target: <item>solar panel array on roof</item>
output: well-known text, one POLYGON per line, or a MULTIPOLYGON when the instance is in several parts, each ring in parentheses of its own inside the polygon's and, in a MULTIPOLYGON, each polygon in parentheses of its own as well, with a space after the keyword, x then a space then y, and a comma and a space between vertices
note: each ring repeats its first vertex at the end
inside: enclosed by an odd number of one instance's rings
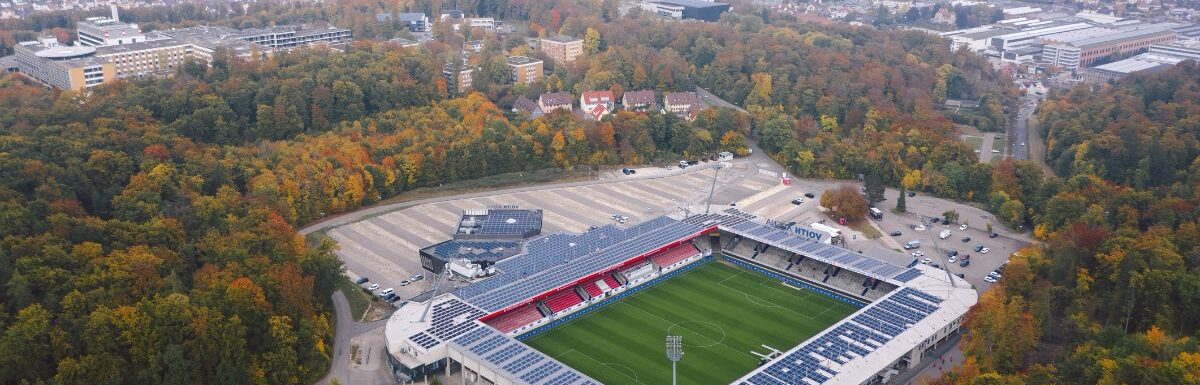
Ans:
POLYGON ((775 227, 751 221, 745 220, 731 226, 722 225, 724 230, 788 251, 799 254, 841 267, 846 268, 869 277, 885 278, 893 278, 906 269, 902 266, 897 266, 886 261, 853 252, 843 248, 814 241, 804 236, 780 230, 775 227))
POLYGON ((703 227, 662 216, 623 230, 615 227, 597 229, 581 234, 556 234, 526 242, 526 253, 497 262, 496 266, 501 273, 491 278, 457 289, 456 295, 489 312, 499 310, 542 293, 555 289, 586 276, 634 257, 651 252, 658 248, 702 231, 703 227))
POLYGON ((450 346, 473 355, 496 371, 512 380, 534 385, 573 385, 596 384, 594 381, 571 368, 489 327, 481 326, 471 332, 451 341, 450 346))
POLYGON ((787 384, 823 384, 838 374, 838 369, 853 360, 867 356, 934 312, 941 299, 927 293, 906 287, 894 291, 887 297, 866 307, 856 315, 806 342, 751 375, 740 384, 766 385, 787 384))
POLYGON ((442 297, 447 299, 437 303, 432 306, 430 327, 409 337, 410 340, 425 349, 429 349, 446 341, 475 330, 479 328, 476 320, 487 313, 465 302, 453 297, 442 297))

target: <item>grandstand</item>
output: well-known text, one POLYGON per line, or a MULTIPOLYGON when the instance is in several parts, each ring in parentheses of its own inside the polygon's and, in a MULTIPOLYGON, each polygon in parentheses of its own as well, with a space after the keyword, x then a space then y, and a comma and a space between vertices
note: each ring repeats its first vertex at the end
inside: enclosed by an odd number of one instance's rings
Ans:
MULTIPOLYGON (((803 294, 846 306, 850 315, 802 337, 806 339, 763 365, 733 382, 739 384, 856 384, 884 382, 905 368, 923 359, 923 354, 956 331, 963 315, 976 300, 976 292, 963 281, 923 265, 916 266, 904 255, 867 256, 815 241, 803 235, 757 222, 753 215, 730 209, 723 213, 695 215, 681 220, 661 216, 626 228, 608 225, 579 234, 554 234, 526 240, 518 253, 494 261, 495 275, 452 289, 425 302, 404 304, 390 319, 385 330, 389 361, 397 380, 404 381, 449 370, 449 363, 462 372, 466 383, 588 384, 599 381, 519 342, 595 313, 668 280, 714 261, 762 279, 814 294, 803 294)), ((661 350, 646 353, 646 360, 661 358, 661 350)), ((716 281, 705 290, 722 290, 716 281)), ((734 298, 711 294, 712 298, 734 298)))

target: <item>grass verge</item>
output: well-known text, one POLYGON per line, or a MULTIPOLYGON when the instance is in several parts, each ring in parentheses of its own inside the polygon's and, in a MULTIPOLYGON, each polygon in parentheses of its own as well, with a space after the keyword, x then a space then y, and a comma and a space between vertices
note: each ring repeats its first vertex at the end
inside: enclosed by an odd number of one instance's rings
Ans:
POLYGON ((337 289, 342 291, 347 299, 351 309, 351 318, 355 320, 359 320, 370 306, 371 302, 375 299, 373 297, 347 278, 338 280, 337 285, 337 289))

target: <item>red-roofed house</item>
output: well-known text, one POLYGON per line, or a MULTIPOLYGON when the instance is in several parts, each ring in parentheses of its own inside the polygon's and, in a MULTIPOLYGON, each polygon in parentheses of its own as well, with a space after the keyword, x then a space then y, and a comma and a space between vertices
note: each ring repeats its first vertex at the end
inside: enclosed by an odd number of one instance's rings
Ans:
POLYGON ((589 91, 583 92, 580 98, 581 109, 587 113, 588 117, 597 120, 610 113, 615 107, 615 98, 610 90, 602 91, 589 91))

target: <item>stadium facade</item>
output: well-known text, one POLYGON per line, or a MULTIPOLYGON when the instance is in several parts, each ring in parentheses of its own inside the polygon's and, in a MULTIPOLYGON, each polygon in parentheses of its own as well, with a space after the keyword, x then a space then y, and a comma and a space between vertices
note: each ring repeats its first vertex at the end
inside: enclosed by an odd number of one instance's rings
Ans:
POLYGON ((785 230, 759 222, 753 215, 731 209, 719 214, 700 214, 679 220, 662 216, 623 229, 609 224, 581 234, 553 234, 525 241, 520 253, 495 260, 493 274, 436 296, 424 302, 408 302, 392 315, 385 328, 389 363, 398 382, 452 370, 461 371, 463 384, 596 384, 600 382, 520 342, 524 339, 560 325, 716 258, 858 307, 854 313, 734 381, 738 384, 871 384, 884 382, 924 359, 924 355, 959 330, 963 315, 977 302, 977 292, 963 280, 900 255, 868 256, 816 241, 802 233, 785 230))

